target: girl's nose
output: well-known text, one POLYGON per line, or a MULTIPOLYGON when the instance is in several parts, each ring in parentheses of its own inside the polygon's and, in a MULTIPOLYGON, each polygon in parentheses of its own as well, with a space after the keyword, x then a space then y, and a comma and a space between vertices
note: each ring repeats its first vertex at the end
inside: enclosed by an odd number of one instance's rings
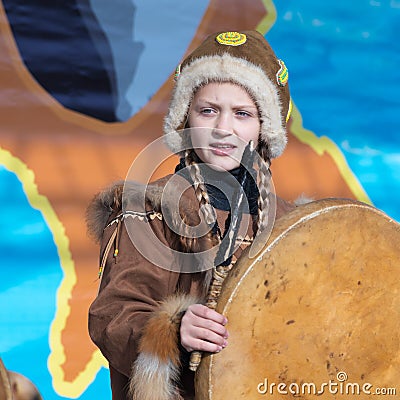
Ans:
POLYGON ((230 115, 226 113, 221 112, 219 116, 218 117, 217 122, 215 127, 218 131, 219 136, 220 135, 228 135, 232 134, 233 129, 232 125, 232 121, 230 115))

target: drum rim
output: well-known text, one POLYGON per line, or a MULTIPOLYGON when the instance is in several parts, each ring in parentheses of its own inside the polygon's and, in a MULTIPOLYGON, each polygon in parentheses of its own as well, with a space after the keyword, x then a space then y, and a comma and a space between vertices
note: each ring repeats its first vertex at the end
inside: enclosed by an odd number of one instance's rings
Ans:
MULTIPOLYGON (((297 208, 277 220, 271 233, 262 248, 253 256, 249 257, 250 248, 245 249, 241 256, 229 274, 236 274, 235 279, 236 286, 232 289, 229 285, 229 279, 227 285, 223 285, 220 297, 217 304, 216 310, 225 316, 229 308, 241 285, 253 268, 257 262, 275 247, 280 240, 286 236, 292 230, 304 222, 309 221, 329 212, 340 209, 359 208, 368 210, 387 220, 387 222, 393 224, 400 232, 400 224, 382 211, 371 205, 356 200, 348 199, 329 198, 314 201, 298 206, 297 208), (242 267, 247 264, 247 268, 242 267), (245 263, 251 260, 249 264, 245 263)), ((207 381, 207 387, 208 395, 207 399, 212 400, 213 396, 213 387, 212 374, 214 366, 214 357, 218 357, 218 354, 209 354, 203 360, 199 368, 197 375, 203 373, 202 382, 207 381)), ((196 393, 198 385, 198 379, 196 379, 196 393)))

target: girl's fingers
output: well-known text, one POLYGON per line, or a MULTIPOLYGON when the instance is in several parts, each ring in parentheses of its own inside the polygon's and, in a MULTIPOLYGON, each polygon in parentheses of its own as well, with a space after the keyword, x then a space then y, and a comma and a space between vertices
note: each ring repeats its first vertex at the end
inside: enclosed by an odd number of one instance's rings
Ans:
POLYGON ((182 319, 180 332, 181 338, 181 343, 184 348, 189 351, 197 350, 209 352, 218 352, 227 346, 228 331, 225 326, 227 319, 220 314, 202 305, 196 304, 188 308, 182 319))
POLYGON ((193 340, 192 345, 185 349, 191 352, 195 350, 205 352, 213 353, 217 353, 221 351, 222 349, 226 347, 226 345, 220 345, 202 340, 198 339, 194 339, 196 340, 193 340))
MULTIPOLYGON (((188 333, 197 332, 194 336, 206 340, 212 341, 212 339, 207 336, 209 334, 206 332, 213 332, 218 335, 226 339, 228 336, 228 332, 225 326, 226 322, 226 318, 212 310, 207 309, 213 313, 207 312, 203 312, 203 309, 200 314, 192 312, 191 310, 188 310, 183 317, 182 320, 181 326, 188 330, 188 333), (200 328, 196 330, 195 328, 200 328)), ((211 335, 211 337, 215 337, 215 335, 211 335)))
POLYGON ((219 313, 201 304, 194 304, 189 307, 186 313, 190 316, 191 315, 194 317, 199 317, 205 320, 209 321, 213 321, 217 323, 218 324, 225 326, 227 322, 227 321, 226 317, 219 313))
POLYGON ((190 336, 190 334, 186 335, 183 333, 181 333, 181 344, 186 350, 190 352, 196 350, 211 352, 218 352, 225 348, 228 344, 227 340, 216 334, 210 331, 203 330, 199 330, 190 336))

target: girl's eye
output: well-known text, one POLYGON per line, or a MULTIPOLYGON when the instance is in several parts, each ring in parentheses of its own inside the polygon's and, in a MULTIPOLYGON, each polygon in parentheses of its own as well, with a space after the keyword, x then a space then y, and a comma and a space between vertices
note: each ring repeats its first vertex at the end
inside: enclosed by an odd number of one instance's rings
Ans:
POLYGON ((246 111, 240 110, 241 111, 237 111, 236 113, 238 116, 245 117, 251 116, 251 114, 250 113, 246 111))
POLYGON ((204 114, 209 114, 213 113, 213 109, 211 108, 203 108, 202 110, 201 108, 201 113, 204 114))

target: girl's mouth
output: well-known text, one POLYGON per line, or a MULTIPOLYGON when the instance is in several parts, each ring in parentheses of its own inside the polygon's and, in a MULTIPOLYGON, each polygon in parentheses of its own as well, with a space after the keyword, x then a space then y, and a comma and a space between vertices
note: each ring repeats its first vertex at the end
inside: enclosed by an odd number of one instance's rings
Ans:
POLYGON ((235 151, 236 147, 235 145, 228 143, 212 143, 211 145, 210 143, 210 148, 211 152, 215 155, 222 156, 228 156, 232 154, 235 151))

